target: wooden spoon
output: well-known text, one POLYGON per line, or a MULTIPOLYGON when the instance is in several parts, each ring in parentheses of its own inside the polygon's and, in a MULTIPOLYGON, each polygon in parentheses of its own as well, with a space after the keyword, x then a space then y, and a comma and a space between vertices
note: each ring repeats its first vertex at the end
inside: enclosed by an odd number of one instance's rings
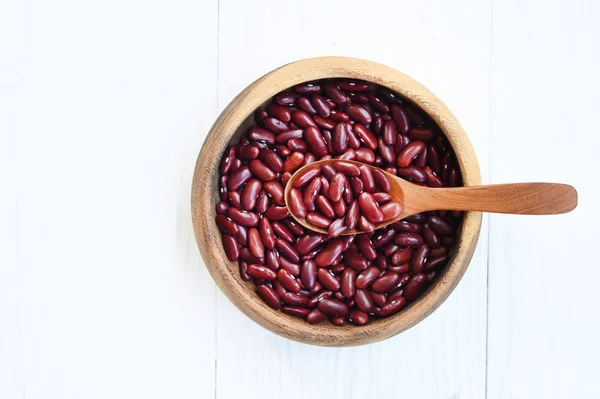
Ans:
MULTIPOLYGON (((570 185, 554 183, 520 183, 448 188, 429 188, 414 184, 380 169, 390 180, 392 201, 396 201, 402 203, 402 209, 400 213, 390 220, 374 225, 379 229, 409 216, 426 211, 441 210, 479 211, 497 213, 540 215, 559 214, 569 212, 577 206, 578 199, 576 190, 570 185)), ((373 166, 354 161, 331 159, 311 163, 299 169, 292 175, 285 188, 285 202, 289 212, 302 226, 323 234, 328 234, 327 230, 314 226, 296 215, 289 206, 289 197, 291 188, 298 177, 307 169, 322 165, 330 165, 340 161, 352 163, 358 166, 365 165, 372 169, 379 169, 373 166)), ((362 233, 359 229, 345 230, 342 235, 362 233)))

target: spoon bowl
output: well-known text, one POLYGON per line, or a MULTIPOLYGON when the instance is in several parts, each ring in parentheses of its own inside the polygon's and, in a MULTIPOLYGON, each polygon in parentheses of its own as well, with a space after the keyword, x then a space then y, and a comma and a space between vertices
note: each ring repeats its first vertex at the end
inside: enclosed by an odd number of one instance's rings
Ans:
MULTIPOLYGON (((304 166, 294 173, 286 185, 284 193, 285 202, 289 212, 300 224, 306 228, 322 234, 329 234, 327 230, 311 224, 307 219, 296 214, 290 204, 290 192, 298 178, 308 170, 327 165, 333 165, 339 162, 349 163, 358 166, 364 165, 372 170, 378 169, 386 175, 390 183, 389 193, 394 201, 401 203, 402 207, 400 211, 390 219, 375 224, 375 229, 379 229, 405 218, 418 213, 435 210, 462 211, 479 211, 497 213, 543 215, 566 213, 574 209, 577 205, 578 200, 576 190, 570 185, 555 183, 517 183, 467 187, 433 188, 417 185, 374 166, 351 160, 330 159, 318 161, 304 166)), ((354 228, 345 230, 339 235, 349 235, 363 233, 364 231, 354 228)))

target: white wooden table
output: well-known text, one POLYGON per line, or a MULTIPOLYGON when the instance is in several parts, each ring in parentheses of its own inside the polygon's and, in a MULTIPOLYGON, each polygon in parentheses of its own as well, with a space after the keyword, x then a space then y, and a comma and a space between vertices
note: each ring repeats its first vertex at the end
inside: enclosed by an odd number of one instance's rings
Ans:
POLYGON ((598 285, 600 277, 598 164, 600 160, 600 2, 596 0, 321 1, 269 0, 77 1, 3 0, 0 11, 0 399, 148 398, 600 398, 600 320, 598 285), (252 323, 219 292, 204 267, 193 237, 189 209, 191 176, 198 151, 215 117, 243 87, 269 70, 293 60, 320 55, 345 55, 369 59, 393 66, 425 84, 453 110, 471 137, 481 164, 484 182, 551 181, 572 183, 580 192, 580 206, 573 214, 551 217, 486 216, 476 255, 458 288, 433 316, 400 336, 369 346, 341 349, 312 347, 282 339, 252 323))

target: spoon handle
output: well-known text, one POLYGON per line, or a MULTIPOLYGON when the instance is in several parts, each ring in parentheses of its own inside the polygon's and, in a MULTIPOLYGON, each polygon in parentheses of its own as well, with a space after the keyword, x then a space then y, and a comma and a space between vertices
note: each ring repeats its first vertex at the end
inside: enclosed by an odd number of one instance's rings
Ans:
POLYGON ((456 210, 516 214, 542 215, 566 213, 574 209, 578 205, 577 192, 571 185, 552 183, 516 183, 512 184, 504 184, 468 187, 427 189, 427 195, 421 197, 423 210, 456 210))

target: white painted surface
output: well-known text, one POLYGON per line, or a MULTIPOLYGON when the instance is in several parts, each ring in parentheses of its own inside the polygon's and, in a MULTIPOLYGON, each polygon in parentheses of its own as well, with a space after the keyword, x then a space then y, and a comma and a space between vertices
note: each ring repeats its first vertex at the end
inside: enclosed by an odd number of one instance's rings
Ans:
POLYGON ((600 329, 594 289, 600 262, 591 250, 600 236, 595 166, 600 142, 594 118, 600 107, 600 8, 595 0, 533 0, 387 1, 383 2, 339 1, 211 0, 74 2, 69 0, 24 2, 4 0, 0 5, 0 379, 0 399, 62 398, 321 398, 463 398, 600 397, 600 384, 597 379, 600 329), (471 267, 453 295, 431 317, 404 334, 375 345, 342 349, 312 347, 285 340, 260 328, 235 309, 215 287, 203 265, 193 239, 189 211, 190 182, 195 158, 207 131, 219 112, 247 84, 282 63, 317 55, 346 55, 371 59, 402 70, 428 86, 452 109, 472 138, 486 182, 541 180, 570 182, 580 190, 581 206, 574 214, 549 218, 496 216, 485 218, 481 239, 471 267))

